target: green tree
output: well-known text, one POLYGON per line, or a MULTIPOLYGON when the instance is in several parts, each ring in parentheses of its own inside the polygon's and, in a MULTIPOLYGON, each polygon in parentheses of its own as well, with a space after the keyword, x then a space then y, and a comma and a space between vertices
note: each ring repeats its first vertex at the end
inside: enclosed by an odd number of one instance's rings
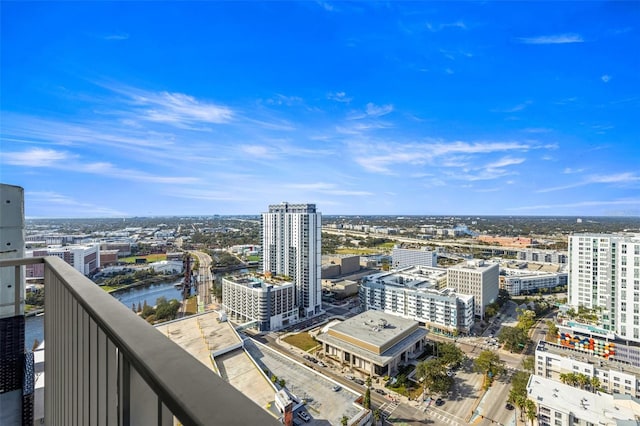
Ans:
POLYGON ((536 419, 537 415, 537 409, 536 405, 532 400, 528 399, 526 399, 525 404, 525 410, 526 416, 529 420, 530 421, 532 426, 534 425, 534 420, 536 419))
POLYGON ((590 378, 590 387, 593 393, 597 392, 600 389, 601 385, 600 379, 594 376, 590 378))
POLYGON ((489 386, 495 377, 501 374, 505 371, 504 363, 495 352, 488 350, 483 350, 474 361, 473 366, 474 371, 484 374, 485 378, 485 385, 489 386))
POLYGON ((535 358, 532 356, 527 356, 529 357, 525 357, 522 361, 522 366, 525 371, 530 373, 534 373, 535 363, 535 358))
POLYGON ((525 309, 518 309, 518 323, 517 327, 522 329, 522 330, 526 331, 530 330, 535 323, 536 319, 536 315, 534 311, 529 310, 525 309))
POLYGON ((451 366, 459 364, 464 360, 464 354, 460 348, 453 343, 447 342, 437 342, 438 357, 445 366, 451 366))
POLYGON ((558 328, 556 324, 552 321, 548 320, 545 324, 547 325, 548 329, 547 335, 546 336, 546 340, 551 341, 555 341, 557 337, 558 333, 558 328))
POLYGON ((443 394, 449 391, 449 390, 453 384, 453 379, 446 374, 446 368, 441 360, 433 358, 419 363, 416 368, 416 376, 423 381, 423 391, 426 395, 426 391, 428 388, 430 392, 443 394))
POLYGON ((375 409, 373 413, 374 420, 376 425, 380 422, 382 416, 381 413, 380 409, 375 409))
POLYGON ((347 426, 348 424, 349 418, 347 416, 343 415, 341 419, 341 425, 343 426, 347 426))
POLYGON ((528 342, 529 341, 527 331, 522 328, 518 327, 512 327, 504 326, 501 330, 497 338, 500 343, 504 345, 505 349, 512 351, 521 351, 528 342))
POLYGON ((371 395, 370 393, 371 391, 369 387, 367 387, 365 393, 363 403, 364 408, 366 409, 370 409, 371 407, 371 395))

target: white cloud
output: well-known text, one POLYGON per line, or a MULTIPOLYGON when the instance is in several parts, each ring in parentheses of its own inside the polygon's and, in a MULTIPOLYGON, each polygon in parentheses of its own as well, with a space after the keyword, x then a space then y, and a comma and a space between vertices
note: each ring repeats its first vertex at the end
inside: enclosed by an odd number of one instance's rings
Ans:
POLYGON ((339 91, 341 92, 332 92, 328 93, 327 98, 334 101, 345 103, 349 103, 353 99, 352 97, 348 97, 344 91, 339 91))
POLYGON ((554 209, 563 208, 579 208, 603 206, 636 205, 640 205, 640 199, 622 199, 618 200, 599 200, 583 201, 571 203, 559 204, 555 204, 537 205, 516 207, 506 209, 515 211, 528 210, 554 209))
POLYGON ((42 205, 42 210, 47 210, 56 211, 58 217, 115 217, 127 216, 127 213, 107 207, 95 205, 91 203, 81 202, 73 198, 66 195, 51 191, 25 191, 25 197, 28 205, 42 205))
POLYGON ((505 167, 513 165, 517 165, 522 163, 526 161, 526 159, 524 158, 520 158, 504 157, 499 160, 492 163, 486 165, 485 168, 489 169, 493 169, 505 167))
POLYGON ((303 103, 303 98, 296 96, 286 96, 281 94, 277 94, 272 98, 267 100, 267 103, 273 105, 284 105, 288 106, 299 105, 303 103))
POLYGON ((540 189, 535 192, 541 193, 552 192, 569 189, 594 184, 620 184, 622 185, 640 183, 640 176, 630 172, 624 172, 622 173, 607 175, 591 175, 581 181, 565 185, 554 187, 540 189))
POLYGON ((531 37, 526 37, 517 39, 522 43, 529 44, 541 45, 552 44, 560 44, 577 43, 581 43, 585 40, 578 34, 557 34, 559 35, 554 35, 531 37))
POLYGON ((441 30, 450 28, 457 29, 461 29, 466 30, 467 28, 466 24, 462 21, 457 21, 450 23, 438 24, 426 23, 425 26, 428 30, 432 32, 436 32, 441 31, 441 30))
POLYGON ((494 112, 512 113, 521 111, 528 107, 528 106, 532 104, 532 101, 528 100, 526 101, 509 108, 501 109, 497 109, 491 110, 494 112))
POLYGON ((7 164, 32 167, 50 167, 54 166, 58 163, 67 161, 72 157, 69 153, 62 151, 58 151, 51 149, 44 149, 35 147, 21 152, 5 152, 3 155, 3 159, 7 164))
POLYGON ((110 34, 103 37, 104 40, 113 41, 120 41, 129 39, 129 34, 127 33, 113 33, 115 34, 110 34))
POLYGON ((580 173, 584 171, 584 169, 575 169, 567 167, 563 171, 564 174, 573 174, 580 173))
POLYGON ((611 76, 606 74, 601 76, 601 80, 605 83, 607 83, 611 80, 611 76))
POLYGON ((382 105, 378 106, 370 102, 366 106, 366 115, 373 117, 379 117, 388 114, 392 112, 394 108, 392 104, 382 105))
POLYGON ((323 193, 324 194, 344 196, 369 196, 374 194, 372 192, 366 191, 353 190, 345 189, 341 186, 334 184, 322 182, 317 182, 313 183, 308 183, 292 184, 284 185, 285 187, 299 190, 323 193))

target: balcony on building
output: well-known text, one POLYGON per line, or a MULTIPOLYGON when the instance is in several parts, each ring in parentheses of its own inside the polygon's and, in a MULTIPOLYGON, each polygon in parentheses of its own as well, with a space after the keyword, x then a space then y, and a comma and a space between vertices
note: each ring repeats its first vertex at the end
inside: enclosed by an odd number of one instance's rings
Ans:
MULTIPOLYGON (((60 258, 46 257, 0 260, 0 268, 13 268, 16 278, 24 277, 24 266, 30 264, 44 264, 45 306, 44 324, 45 358, 44 424, 49 425, 193 425, 262 425, 279 424, 275 418, 226 382, 193 357, 60 258)), ((21 295, 16 302, 16 310, 25 297, 21 295)))

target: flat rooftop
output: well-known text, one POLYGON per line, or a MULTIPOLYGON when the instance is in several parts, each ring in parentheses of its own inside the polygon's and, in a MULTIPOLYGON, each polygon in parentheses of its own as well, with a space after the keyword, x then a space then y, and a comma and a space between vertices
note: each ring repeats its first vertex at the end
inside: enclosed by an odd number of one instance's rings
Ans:
POLYGON ((536 375, 531 375, 528 384, 528 397, 537 404, 565 413, 573 413, 575 417, 586 420, 595 424, 609 425, 619 421, 637 420, 636 414, 627 402, 630 398, 622 398, 603 393, 594 393, 564 384, 536 375))
POLYGON ((399 335, 403 334, 414 328, 419 324, 415 321, 388 314, 381 311, 369 310, 362 313, 333 326, 332 329, 354 339, 359 340, 380 347, 393 340, 399 335))
POLYGON ((601 370, 604 369, 610 369, 632 374, 640 377, 640 368, 623 361, 617 361, 615 357, 607 359, 598 356, 592 355, 586 352, 561 346, 551 342, 539 341, 536 351, 551 353, 552 354, 569 358, 582 362, 595 365, 601 370))

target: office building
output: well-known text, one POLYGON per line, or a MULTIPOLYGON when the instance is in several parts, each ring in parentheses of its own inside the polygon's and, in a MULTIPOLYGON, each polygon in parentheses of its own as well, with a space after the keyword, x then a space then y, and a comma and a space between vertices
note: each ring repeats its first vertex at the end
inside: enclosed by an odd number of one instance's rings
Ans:
POLYGON ((640 343, 640 236, 634 235, 600 234, 577 234, 569 237, 569 267, 568 304, 575 307, 581 306, 596 310, 600 325, 603 329, 614 333, 617 338, 640 343))
POLYGON ((499 265, 496 263, 489 263, 483 260, 474 259, 451 267, 447 269, 447 286, 462 294, 469 294, 474 296, 475 316, 483 319, 486 306, 496 301, 498 296, 499 286, 499 265))
MULTIPOLYGON (((35 250, 27 253, 27 257, 55 256, 62 259, 84 275, 89 275, 97 271, 101 267, 100 258, 100 244, 94 244, 91 245, 58 246, 35 250)), ((27 277, 32 278, 42 278, 44 273, 44 265, 40 264, 27 266, 27 277)))
POLYGON ((266 275, 276 275, 288 277, 293 283, 295 287, 295 305, 299 308, 299 318, 310 317, 321 314, 321 213, 317 212, 315 204, 292 204, 284 203, 269 206, 269 211, 262 214, 262 245, 261 270, 266 275))
POLYGON ((342 322, 329 327, 326 331, 316 336, 317 340, 321 342, 324 355, 333 359, 350 368, 360 370, 366 375, 379 376, 392 376, 401 364, 405 365, 423 353, 428 331, 418 326, 418 322, 386 314, 382 312, 370 310, 342 322))
POLYGON ((392 264, 393 268, 400 268, 408 266, 416 266, 437 267, 437 255, 436 253, 425 248, 419 250, 402 248, 395 246, 392 251, 392 264))
POLYGON ((441 288, 442 284, 446 283, 447 269, 415 266, 395 271, 371 275, 363 278, 359 290, 360 306, 366 310, 375 310, 417 321, 424 324, 432 330, 451 334, 468 333, 474 322, 474 299, 472 295, 459 294, 450 288, 441 288))

